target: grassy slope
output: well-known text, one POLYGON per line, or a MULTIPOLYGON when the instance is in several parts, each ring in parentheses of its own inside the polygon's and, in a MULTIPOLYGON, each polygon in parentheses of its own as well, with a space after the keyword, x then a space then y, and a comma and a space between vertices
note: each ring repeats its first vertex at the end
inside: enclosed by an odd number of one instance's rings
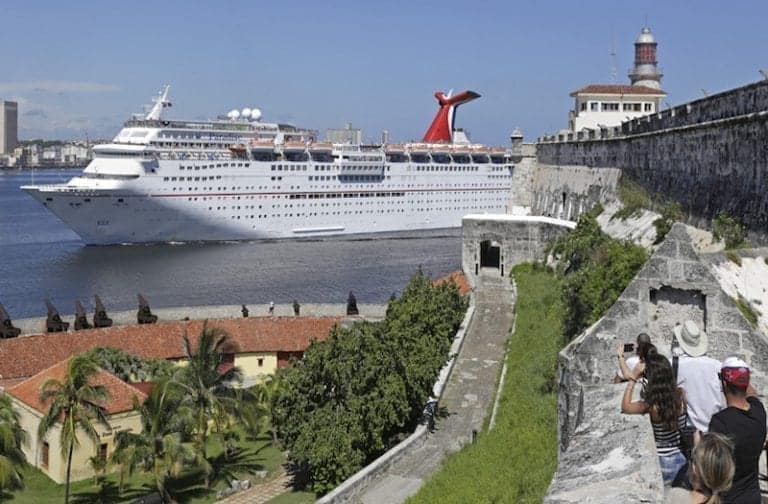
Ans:
POLYGON ((556 357, 561 345, 560 321, 562 316, 559 285, 553 274, 540 270, 535 271, 528 264, 513 269, 518 292, 516 307, 516 329, 508 344, 507 371, 494 430, 481 434, 476 445, 471 445, 447 458, 440 472, 433 477, 409 503, 455 503, 512 502, 516 503, 541 502, 557 464, 556 443, 556 393, 543 390, 554 381, 556 357))

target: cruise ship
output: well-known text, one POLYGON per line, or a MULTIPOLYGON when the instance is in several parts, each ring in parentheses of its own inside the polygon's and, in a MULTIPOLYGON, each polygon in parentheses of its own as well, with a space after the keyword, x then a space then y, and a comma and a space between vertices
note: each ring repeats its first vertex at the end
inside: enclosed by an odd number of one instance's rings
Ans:
POLYGON ((167 85, 154 99, 148 112, 132 116, 111 143, 94 146, 93 159, 81 174, 60 185, 26 185, 21 188, 41 203, 90 245, 130 243, 251 240, 404 231, 460 227, 463 214, 506 212, 513 167, 508 149, 471 143, 462 130, 453 128, 457 106, 481 96, 471 90, 456 94, 434 93, 441 107, 421 142, 373 145, 332 144, 318 141, 317 131, 263 121, 259 109, 236 110, 211 121, 163 120, 163 109, 170 106, 167 85))

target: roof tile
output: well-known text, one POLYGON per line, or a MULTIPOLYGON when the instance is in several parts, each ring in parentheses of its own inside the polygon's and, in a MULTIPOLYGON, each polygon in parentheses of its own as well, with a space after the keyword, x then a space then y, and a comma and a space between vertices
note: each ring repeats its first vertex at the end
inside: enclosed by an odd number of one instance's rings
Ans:
MULTIPOLYGON (((75 354, 99 347, 113 347, 144 358, 178 359, 183 357, 183 336, 188 334, 194 345, 203 325, 203 320, 163 322, 157 324, 120 326, 63 333, 54 333, 25 336, 9 339, 0 339, 0 380, 29 377, 75 354)), ((312 339, 325 339, 331 328, 342 321, 342 317, 257 317, 209 320, 207 325, 227 331, 233 344, 241 353, 278 351, 301 352, 308 347, 312 339)))

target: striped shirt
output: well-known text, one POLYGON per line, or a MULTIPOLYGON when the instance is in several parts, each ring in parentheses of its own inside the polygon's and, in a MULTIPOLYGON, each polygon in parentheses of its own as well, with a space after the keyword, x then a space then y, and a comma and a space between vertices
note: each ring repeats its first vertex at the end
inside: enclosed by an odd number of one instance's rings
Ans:
POLYGON ((651 421, 658 455, 663 456, 671 455, 680 452, 681 440, 680 429, 686 426, 687 416, 686 411, 685 408, 678 418, 678 430, 672 431, 666 430, 662 423, 658 423, 651 421))

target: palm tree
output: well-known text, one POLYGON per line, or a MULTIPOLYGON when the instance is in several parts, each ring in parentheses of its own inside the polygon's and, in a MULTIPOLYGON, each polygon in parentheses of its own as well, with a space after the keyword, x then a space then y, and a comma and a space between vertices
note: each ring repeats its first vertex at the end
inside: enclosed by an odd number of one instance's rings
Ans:
POLYGON ((275 375, 268 377, 253 387, 253 392, 255 396, 258 407, 258 412, 263 415, 263 419, 261 423, 269 422, 269 429, 272 439, 272 446, 278 446, 279 441, 277 435, 277 430, 271 420, 272 405, 275 399, 281 390, 282 384, 279 375, 275 375))
POLYGON ((109 428, 103 407, 110 395, 104 386, 90 384, 91 380, 100 370, 93 360, 83 355, 77 355, 69 360, 63 381, 53 378, 48 379, 41 385, 40 401, 44 404, 50 401, 49 411, 42 417, 38 430, 38 438, 43 441, 51 429, 61 419, 61 433, 60 440, 62 457, 67 457, 65 504, 69 503, 71 465, 74 448, 79 446, 78 431, 81 431, 96 444, 99 438, 94 425, 94 421, 109 428))
POLYGON ((2 394, 0 398, 0 496, 5 488, 19 488, 24 484, 20 469, 26 465, 26 459, 21 449, 21 445, 25 438, 25 433, 19 423, 19 414, 14 410, 9 396, 2 394))
POLYGON ((165 485, 168 475, 177 476, 187 462, 195 456, 191 449, 182 444, 182 434, 192 420, 188 409, 181 404, 181 399, 167 380, 157 383, 144 403, 140 405, 135 398, 135 407, 142 415, 142 431, 138 433, 122 431, 115 436, 115 449, 111 460, 120 466, 120 487, 122 489, 124 474, 130 475, 136 467, 152 472, 157 490, 163 497, 164 502, 170 502, 170 496, 165 485))
POLYGON ((179 369, 174 377, 174 381, 184 392, 184 404, 189 407, 195 417, 196 444, 206 475, 206 486, 210 486, 210 463, 207 457, 206 448, 209 420, 212 420, 217 432, 222 433, 224 427, 229 425, 228 419, 237 413, 238 403, 231 383, 242 380, 242 371, 237 367, 226 367, 224 357, 229 343, 227 333, 219 329, 208 327, 206 322, 198 338, 197 348, 194 350, 188 336, 183 337, 184 352, 187 365, 179 369))

